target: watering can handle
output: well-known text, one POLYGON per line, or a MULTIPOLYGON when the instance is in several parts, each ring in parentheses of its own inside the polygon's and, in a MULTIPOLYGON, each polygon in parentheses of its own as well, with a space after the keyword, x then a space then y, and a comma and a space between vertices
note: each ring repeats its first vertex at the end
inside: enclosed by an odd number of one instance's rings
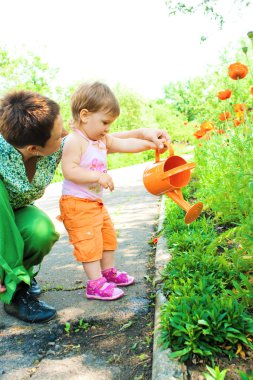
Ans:
POLYGON ((191 169, 195 168, 196 164, 194 163, 186 163, 186 164, 178 166, 174 168, 169 170, 162 174, 161 179, 163 180, 168 178, 169 177, 182 172, 187 170, 191 170, 191 169))
MULTIPOLYGON (((165 144, 164 145, 168 148, 169 153, 169 157, 173 155, 174 155, 174 150, 171 144, 167 141, 163 143, 165 144)), ((156 149, 155 154, 155 163, 161 162, 160 161, 160 152, 162 151, 163 154, 163 149, 156 149)))

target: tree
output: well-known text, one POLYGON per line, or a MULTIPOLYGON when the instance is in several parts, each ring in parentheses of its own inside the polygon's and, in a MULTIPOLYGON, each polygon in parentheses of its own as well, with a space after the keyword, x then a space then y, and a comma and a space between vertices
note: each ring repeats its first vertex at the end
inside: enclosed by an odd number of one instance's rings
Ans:
POLYGON ((26 57, 11 57, 9 53, 5 49, 0 48, 0 93, 13 89, 22 89, 20 88, 36 91, 48 96, 52 95, 52 81, 56 74, 57 70, 49 68, 48 64, 42 62, 41 58, 37 56, 32 53, 26 53, 26 57))
MULTIPOLYGON (((165 2, 168 8, 170 15, 174 15, 178 13, 188 14, 192 14, 198 12, 196 11, 201 11, 204 15, 216 21, 221 30, 226 20, 226 15, 222 14, 220 7, 221 0, 196 0, 192 6, 193 1, 189 1, 185 0, 179 2, 175 0, 166 0, 165 2)), ((249 0, 233 0, 233 4, 230 5, 239 9, 240 11, 243 7, 245 8, 251 5, 252 2, 249 0)))

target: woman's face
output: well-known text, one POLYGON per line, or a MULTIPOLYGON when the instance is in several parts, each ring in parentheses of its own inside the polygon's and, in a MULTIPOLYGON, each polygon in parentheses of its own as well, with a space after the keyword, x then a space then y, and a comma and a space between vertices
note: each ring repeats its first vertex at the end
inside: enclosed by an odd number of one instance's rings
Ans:
POLYGON ((53 127, 51 131, 51 136, 47 141, 45 147, 37 146, 37 152, 42 156, 47 156, 52 154, 60 149, 62 138, 67 135, 66 131, 63 127, 63 121, 61 115, 59 114, 55 120, 53 127))

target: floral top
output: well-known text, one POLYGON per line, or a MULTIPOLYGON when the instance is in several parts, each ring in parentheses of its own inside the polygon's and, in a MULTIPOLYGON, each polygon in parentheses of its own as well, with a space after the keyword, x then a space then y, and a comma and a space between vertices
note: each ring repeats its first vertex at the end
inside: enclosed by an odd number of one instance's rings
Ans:
POLYGON ((2 180, 6 188, 9 195, 11 206, 15 209, 28 205, 43 196, 46 187, 51 182, 57 167, 61 159, 64 142, 64 138, 62 141, 61 148, 56 152, 49 156, 38 157, 35 174, 31 184, 27 177, 25 168, 21 153, 11 145, 0 135, 0 180, 2 180))

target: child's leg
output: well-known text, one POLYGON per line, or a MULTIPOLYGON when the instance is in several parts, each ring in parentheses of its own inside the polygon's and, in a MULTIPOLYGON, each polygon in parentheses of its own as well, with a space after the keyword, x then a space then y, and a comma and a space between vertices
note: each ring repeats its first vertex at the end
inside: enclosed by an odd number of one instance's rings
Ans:
POLYGON ((89 280, 95 280, 101 278, 102 276, 100 262, 98 259, 98 261, 88 262, 84 263, 84 262, 82 263, 86 274, 89 280))
POLYGON ((130 285, 134 283, 134 277, 129 275, 125 272, 119 272, 115 267, 115 261, 114 256, 117 245, 117 239, 116 232, 110 217, 105 207, 103 207, 104 220, 102 232, 103 236, 103 255, 101 261, 102 274, 108 282, 114 283, 120 286, 126 286, 130 285))
POLYGON ((125 294, 122 290, 117 288, 115 284, 108 283, 101 273, 101 265, 100 260, 102 259, 103 247, 103 243, 101 230, 103 223, 103 219, 101 209, 101 204, 97 202, 88 202, 84 200, 73 197, 65 197, 67 196, 61 198, 60 205, 62 218, 69 235, 69 239, 74 247, 74 254, 78 262, 81 262, 88 278, 86 290, 86 297, 89 299, 112 300, 118 299, 125 294))
POLYGON ((102 275, 101 270, 100 261, 95 261, 93 262, 89 262, 83 263, 83 267, 89 280, 88 279, 86 290, 86 297, 89 299, 112 300, 115 300, 123 296, 124 292, 116 287, 116 285, 108 283, 102 275))
POLYGON ((113 268, 115 264, 115 251, 103 251, 103 255, 101 261, 101 267, 102 271, 106 270, 107 269, 113 268))

